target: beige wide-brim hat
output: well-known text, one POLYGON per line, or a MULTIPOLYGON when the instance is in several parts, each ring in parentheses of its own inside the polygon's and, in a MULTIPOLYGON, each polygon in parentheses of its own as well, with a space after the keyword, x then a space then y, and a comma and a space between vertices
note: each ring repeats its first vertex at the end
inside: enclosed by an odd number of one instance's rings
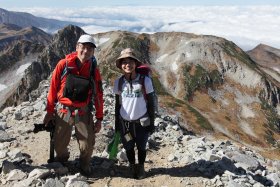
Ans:
POLYGON ((136 67, 140 66, 141 64, 142 66, 142 63, 135 55, 133 51, 133 49, 129 48, 125 48, 127 49, 122 50, 120 55, 117 59, 116 61, 116 65, 120 70, 121 68, 121 60, 125 58, 131 58, 135 59, 137 63, 136 62, 136 67))

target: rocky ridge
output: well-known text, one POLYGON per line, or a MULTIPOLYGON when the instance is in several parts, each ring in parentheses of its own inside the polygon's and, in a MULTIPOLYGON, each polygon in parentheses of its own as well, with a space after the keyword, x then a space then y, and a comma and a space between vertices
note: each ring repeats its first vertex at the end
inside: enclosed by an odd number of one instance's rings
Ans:
MULTIPOLYGON (((20 12, 10 11, 0 8, 0 24, 3 23, 12 24, 17 25, 21 27, 28 27, 32 26, 43 29, 49 32, 54 32, 69 24, 74 23, 74 22, 61 21, 53 19, 49 19, 35 16, 31 14, 23 12, 20 12)), ((75 22, 75 24, 80 24, 76 22, 75 22)), ((79 25, 84 25, 82 24, 81 24, 79 25)))
MULTIPOLYGON (((4 103, 0 103, 0 108, 3 108, 7 106, 11 106, 16 105, 20 103, 29 99, 29 95, 31 91, 36 89, 38 86, 40 81, 46 79, 54 68, 57 62, 67 54, 71 52, 75 51, 75 46, 79 36, 85 32, 78 27, 71 25, 60 31, 53 37, 49 45, 40 47, 36 47, 37 50, 40 50, 40 52, 32 51, 27 51, 28 53, 26 57, 33 56, 33 58, 28 62, 31 64, 26 70, 24 74, 21 78, 21 80, 17 88, 10 92, 5 96, 4 103)), ((20 57, 20 55, 10 55, 4 54, 6 55, 2 55, 2 59, 6 56, 10 57, 20 57)), ((32 49, 32 46, 37 45, 42 45, 35 43, 31 43, 27 46, 32 49)), ((14 62, 11 60, 3 60, 3 63, 1 60, 0 66, 6 62, 14 62)), ((12 49, 11 51, 15 53, 17 50, 12 49)), ((21 47, 18 48, 24 51, 21 47)))
POLYGON ((147 177, 142 180, 131 179, 128 170, 128 165, 125 152, 120 145, 116 162, 109 161, 106 147, 113 135, 114 113, 112 88, 104 82, 105 107, 104 111, 105 115, 102 131, 98 134, 94 153, 91 164, 94 169, 93 174, 87 178, 83 176, 79 173, 78 158, 79 153, 77 144, 74 133, 69 146, 71 155, 69 160, 66 164, 54 163, 47 164, 49 135, 47 132, 33 133, 34 123, 41 123, 44 114, 43 110, 46 104, 46 96, 49 85, 49 80, 41 82, 38 89, 32 95, 41 95, 37 98, 23 103, 15 107, 7 107, 0 114, 0 155, 1 177, 0 175, 1 186, 49 186, 131 186, 135 185, 154 186, 225 186, 229 187, 250 186, 256 187, 269 186, 280 186, 280 177, 279 173, 280 165, 280 161, 265 158, 255 151, 245 146, 236 143, 227 139, 218 141, 207 137, 195 136, 181 126, 177 116, 169 115, 166 109, 160 108, 160 113, 156 120, 156 132, 149 138, 147 159, 145 165, 146 165, 147 177))
POLYGON ((42 30, 35 27, 20 27, 16 25, 3 23, 5 24, 0 24, 0 33, 1 31, 0 41, 1 53, 10 48, 15 43, 23 40, 25 41, 29 41, 32 43, 37 43, 41 44, 46 45, 50 42, 52 37, 51 35, 46 33, 42 30))

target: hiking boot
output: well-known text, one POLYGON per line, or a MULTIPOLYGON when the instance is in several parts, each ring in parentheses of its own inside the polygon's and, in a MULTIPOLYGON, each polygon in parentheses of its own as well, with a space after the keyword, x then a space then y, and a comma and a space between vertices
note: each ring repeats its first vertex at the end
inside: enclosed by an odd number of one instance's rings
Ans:
POLYGON ((144 167, 144 164, 139 164, 138 167, 137 175, 138 179, 143 179, 147 176, 146 175, 144 167))
POLYGON ((132 174, 132 178, 137 179, 137 165, 135 164, 130 164, 129 169, 129 174, 132 174))

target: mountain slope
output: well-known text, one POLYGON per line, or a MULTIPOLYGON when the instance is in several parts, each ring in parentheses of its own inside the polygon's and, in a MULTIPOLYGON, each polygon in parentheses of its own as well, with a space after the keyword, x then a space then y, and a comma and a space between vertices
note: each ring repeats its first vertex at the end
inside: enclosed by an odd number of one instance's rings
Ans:
POLYGON ((143 61, 150 64, 155 73, 154 75, 156 82, 160 83, 162 87, 158 86, 157 89, 161 89, 161 104, 172 109, 173 113, 182 118, 185 123, 185 127, 191 129, 196 133, 204 133, 206 132, 229 137, 239 142, 256 145, 262 148, 268 148, 272 145, 277 147, 279 126, 278 122, 279 118, 278 114, 274 110, 279 103, 279 83, 270 78, 245 52, 233 43, 222 38, 211 36, 206 36, 173 32, 169 33, 139 34, 119 31, 98 34, 94 36, 99 43, 98 59, 103 70, 102 74, 112 80, 119 74, 114 62, 120 52, 123 48, 130 47, 135 48, 138 52, 137 56, 143 61))
MULTIPOLYGON (((38 56, 43 50, 48 43, 50 43, 52 36, 39 29, 34 27, 30 27, 22 28, 16 25, 8 24, 0 24, 0 80, 0 85, 4 86, 6 89, 0 91, 0 106, 5 103, 7 98, 11 97, 17 90, 19 91, 18 85, 22 78, 24 73, 24 69, 29 66, 32 62, 36 60, 38 56)), ((15 104, 18 97, 13 97, 11 104, 15 104)), ((26 99, 29 97, 23 97, 26 99)))
MULTIPOLYGON (((95 54, 98 60, 101 73, 105 80, 112 84, 115 78, 120 75, 120 71, 115 67, 115 60, 123 48, 130 47, 135 49, 138 58, 151 66, 154 71, 153 76, 156 89, 160 97, 160 105, 170 110, 171 114, 176 115, 183 128, 196 134, 208 134, 212 136, 229 138, 238 142, 257 147, 264 152, 278 147, 279 133, 279 118, 278 111, 280 87, 278 82, 273 79, 241 49, 232 42, 219 37, 172 32, 168 33, 141 34, 123 31, 113 31, 115 32, 100 33, 94 35, 98 47, 95 54)), ((8 106, 15 102, 14 98, 18 98, 16 102, 19 103, 28 98, 31 90, 37 87, 39 81, 48 77, 60 58, 75 50, 75 44, 79 36, 85 32, 77 26, 68 26, 57 33, 50 44, 46 47, 37 60, 27 71, 20 90, 8 99, 4 106, 8 106)))
POLYGON ((278 82, 280 82, 280 49, 278 49, 262 44, 260 44, 253 49, 247 52, 250 57, 258 64, 263 71, 264 71, 274 79, 278 82))
POLYGON ((0 24, 3 23, 12 24, 17 25, 21 27, 28 27, 33 26, 44 30, 49 32, 53 32, 58 30, 65 26, 73 23, 82 26, 82 24, 71 22, 61 21, 53 19, 49 19, 40 17, 37 17, 31 14, 23 12, 18 12, 10 11, 0 8, 0 24))
POLYGON ((28 27, 22 28, 16 25, 10 24, 0 24, 0 34, 1 32, 0 39, 0 54, 2 54, 6 52, 4 51, 11 49, 13 45, 14 44, 18 42, 24 41, 28 41, 34 43, 42 44, 45 45, 49 43, 51 39, 51 35, 46 33, 40 29, 39 29, 35 27, 28 27))

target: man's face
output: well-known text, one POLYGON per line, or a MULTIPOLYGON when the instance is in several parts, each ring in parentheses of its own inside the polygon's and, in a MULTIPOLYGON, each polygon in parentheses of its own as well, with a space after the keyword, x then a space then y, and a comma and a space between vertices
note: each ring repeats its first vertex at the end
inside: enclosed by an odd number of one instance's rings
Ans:
POLYGON ((91 44, 85 43, 81 44, 83 43, 79 43, 76 45, 76 49, 78 57, 81 62, 84 62, 90 59, 94 54, 94 49, 95 49, 91 44))

